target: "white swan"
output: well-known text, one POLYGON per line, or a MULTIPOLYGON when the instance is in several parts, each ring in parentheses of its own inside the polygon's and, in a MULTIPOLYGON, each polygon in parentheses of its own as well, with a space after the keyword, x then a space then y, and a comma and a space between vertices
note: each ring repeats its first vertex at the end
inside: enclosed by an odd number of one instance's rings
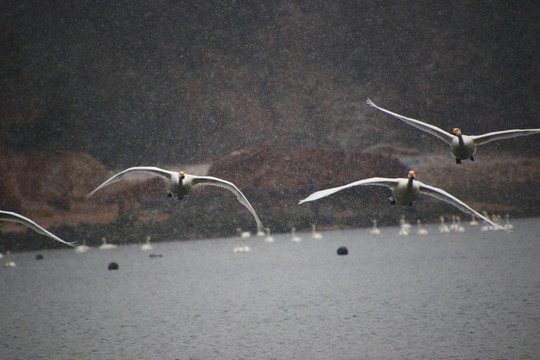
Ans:
POLYGON ((151 238, 151 236, 147 236, 146 238, 146 242, 141 246, 141 250, 144 251, 149 251, 153 249, 152 245, 150 244, 151 238))
POLYGON ((320 199, 330 195, 341 190, 360 185, 369 185, 388 186, 392 191, 393 195, 392 200, 392 204, 411 205, 418 197, 422 193, 446 202, 456 207, 466 213, 473 214, 477 217, 482 219, 497 228, 502 228, 490 220, 479 213, 457 198, 443 190, 435 187, 424 184, 419 181, 415 181, 415 175, 414 171, 409 171, 408 178, 378 178, 380 177, 366 179, 354 182, 346 185, 319 191, 312 194, 305 199, 300 201, 299 204, 320 199))
POLYGON ((469 159, 474 162, 474 154, 478 146, 492 141, 497 140, 529 135, 540 133, 540 129, 516 129, 492 132, 480 135, 464 135, 459 128, 454 128, 452 133, 447 132, 438 127, 410 118, 400 115, 380 107, 375 104, 369 99, 365 100, 368 105, 397 118, 412 126, 429 133, 448 143, 451 149, 451 153, 455 158, 457 164, 461 164, 461 160, 469 159))
POLYGON ((400 230, 398 234, 398 235, 403 236, 408 236, 410 231, 411 227, 410 223, 407 222, 404 215, 402 215, 400 221, 400 230))
POLYGON ((454 231, 459 232, 465 232, 465 228, 461 225, 461 221, 460 216, 455 216, 456 221, 454 231))
POLYGON ((504 226, 504 228, 509 229, 513 229, 513 226, 510 221, 510 216, 507 212, 506 214, 506 222, 504 226))
POLYGON ((428 234, 428 230, 423 227, 420 219, 418 219, 417 222, 417 234, 420 235, 426 235, 428 234))
POLYGON ((470 223, 469 221, 469 226, 478 226, 478 222, 475 217, 474 215, 470 215, 472 216, 470 223))
POLYGON ((269 243, 273 243, 274 242, 274 238, 271 236, 271 232, 270 228, 267 227, 266 230, 265 242, 269 243))
POLYGON ((250 249, 251 250, 249 246, 245 244, 245 240, 251 236, 251 234, 247 235, 246 237, 246 232, 242 232, 241 228, 237 228, 237 231, 238 235, 235 239, 235 247, 233 248, 233 252, 250 252, 250 249))
POLYGON ((256 221, 258 230, 264 232, 264 226, 258 217, 255 211, 243 193, 232 183, 218 178, 207 176, 198 176, 186 174, 183 172, 170 171, 155 167, 131 167, 115 175, 100 185, 85 196, 86 200, 99 190, 122 179, 126 174, 134 172, 141 172, 160 176, 168 180, 167 191, 168 189, 168 196, 178 200, 182 200, 184 196, 188 194, 192 187, 199 185, 211 185, 227 189, 235 194, 239 202, 247 208, 252 214, 256 221))
POLYGON ((439 228, 440 233, 449 233, 450 231, 449 227, 445 224, 445 220, 443 216, 440 216, 441 225, 440 223, 439 228))
POLYGON ((60 238, 39 225, 32 220, 28 218, 14 212, 0 210, 0 221, 5 221, 16 222, 24 225, 28 227, 38 233, 49 237, 57 241, 70 246, 76 247, 76 242, 69 242, 65 241, 60 238))
POLYGON ((82 244, 76 247, 74 250, 77 253, 83 253, 88 251, 89 250, 89 246, 86 245, 86 239, 84 239, 82 244))
POLYGON ((99 246, 99 249, 102 250, 116 249, 118 246, 113 244, 107 243, 107 241, 105 237, 103 237, 101 238, 102 242, 102 245, 99 246))
POLYGON ((296 242, 300 242, 303 240, 298 236, 296 234, 296 229, 294 226, 291 230, 291 241, 296 242))
POLYGON ((379 235, 381 231, 380 230, 377 226, 377 221, 376 219, 372 219, 373 227, 370 232, 370 234, 375 235, 379 235))
POLYGON ((312 224, 312 238, 315 239, 322 239, 322 234, 316 231, 316 225, 314 224, 312 224))

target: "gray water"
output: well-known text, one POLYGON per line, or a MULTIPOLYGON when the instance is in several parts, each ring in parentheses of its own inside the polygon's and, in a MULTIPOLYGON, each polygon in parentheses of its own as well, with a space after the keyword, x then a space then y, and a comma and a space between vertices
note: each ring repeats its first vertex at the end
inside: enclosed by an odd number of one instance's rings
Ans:
POLYGON ((540 221, 535 219, 514 220, 515 229, 510 235, 502 231, 480 232, 479 227, 467 227, 464 233, 439 234, 436 225, 426 226, 430 233, 425 236, 414 235, 398 236, 398 227, 382 228, 379 236, 370 235, 369 229, 322 232, 323 240, 313 240, 310 233, 299 233, 303 242, 290 242, 290 234, 274 235, 275 243, 265 243, 262 237, 251 237, 246 243, 252 248, 250 253, 233 253, 234 239, 195 240, 183 242, 153 243, 153 252, 142 252, 139 245, 122 246, 113 250, 92 249, 80 255, 70 249, 43 251, 44 260, 34 260, 36 252, 12 254, 0 259, 0 358, 6 359, 540 359, 540 221), (336 256, 338 246, 347 246, 350 255, 336 256), (120 265, 119 271, 106 270, 112 260, 120 265), (3 268, 6 261, 16 261, 16 268, 3 268), (163 258, 150 258, 149 253, 163 254, 163 258))

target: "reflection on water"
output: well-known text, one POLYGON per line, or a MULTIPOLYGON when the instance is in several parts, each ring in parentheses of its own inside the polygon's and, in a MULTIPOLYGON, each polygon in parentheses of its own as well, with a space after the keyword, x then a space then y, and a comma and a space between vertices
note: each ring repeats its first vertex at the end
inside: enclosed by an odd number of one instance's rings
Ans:
POLYGON ((272 234, 274 243, 265 242, 263 237, 253 237, 245 241, 250 253, 234 253, 235 238, 166 243, 153 239, 153 251, 141 251, 140 245, 121 246, 111 251, 100 251, 94 247, 81 254, 69 249, 42 251, 43 260, 35 261, 36 252, 4 255, 0 272, 0 323, 2 331, 0 350, 3 359, 76 359, 132 358, 195 359, 271 358, 303 359, 400 358, 537 358, 540 353, 538 318, 540 310, 539 224, 538 219, 513 220, 514 231, 511 235, 501 231, 483 232, 462 222, 466 232, 439 233, 438 224, 421 224, 428 233, 419 237, 414 229, 406 236, 398 236, 399 227, 381 228, 377 236, 371 235, 371 229, 323 232, 323 239, 313 240, 310 232, 296 234, 304 239, 301 243, 291 242, 291 234, 272 234), (338 246, 347 246, 348 256, 336 256, 338 246), (106 270, 110 262, 119 263, 119 271, 106 270), (6 261, 16 262, 16 268, 3 268, 6 261))

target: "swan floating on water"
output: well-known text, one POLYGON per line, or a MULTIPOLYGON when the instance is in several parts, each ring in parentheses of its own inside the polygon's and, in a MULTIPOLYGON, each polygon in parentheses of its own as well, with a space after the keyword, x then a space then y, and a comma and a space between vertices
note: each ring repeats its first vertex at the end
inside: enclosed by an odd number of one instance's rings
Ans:
POLYGON ((274 238, 271 236, 271 232, 270 228, 267 227, 265 230, 266 230, 265 242, 269 243, 273 243, 274 242, 274 238))
POLYGON ((69 246, 76 247, 76 242, 69 242, 65 241, 47 230, 36 223, 32 220, 26 217, 21 215, 14 212, 0 210, 0 221, 4 221, 15 222, 22 224, 38 233, 46 236, 64 244, 69 246))
POLYGON ((151 238, 151 236, 147 236, 146 238, 146 242, 141 246, 141 250, 144 251, 149 251, 153 249, 152 245, 150 244, 151 238))
POLYGON ((86 239, 84 239, 82 244, 76 247, 74 250, 77 253, 83 253, 89 250, 89 246, 86 245, 86 239))
POLYGON ((370 106, 399 119, 410 125, 433 135, 449 144, 452 154, 455 158, 457 164, 461 164, 461 160, 469 159, 474 162, 474 154, 478 146, 492 141, 497 140, 530 135, 540 133, 540 129, 516 129, 492 132, 480 135, 464 135, 459 128, 454 128, 452 133, 447 132, 436 126, 414 119, 406 117, 380 107, 375 104, 368 98, 365 102, 370 106))
POLYGON ((440 233, 448 233, 450 232, 450 228, 445 224, 445 218, 442 216, 440 216, 440 220, 441 224, 439 225, 439 229, 440 233))
POLYGON ((461 225, 461 221, 460 216, 455 216, 455 223, 456 225, 454 229, 455 232, 465 232, 465 228, 461 225))
POLYGON ((371 229, 370 234, 374 235, 378 235, 382 232, 380 230, 377 226, 377 221, 376 219, 372 219, 373 228, 371 229))
POLYGON ((510 216, 507 212, 506 217, 506 222, 504 226, 504 228, 509 229, 513 229, 514 226, 511 224, 510 220, 510 216))
POLYGON ((306 198, 300 201, 299 204, 320 199, 342 190, 352 187, 362 185, 369 185, 388 186, 392 191, 393 195, 391 204, 411 205, 418 197, 422 193, 446 202, 456 207, 466 213, 473 214, 477 217, 482 219, 496 228, 503 228, 497 225, 487 218, 482 215, 454 196, 441 189, 425 184, 419 181, 415 181, 415 175, 414 171, 409 171, 408 178, 371 178, 358 181, 345 185, 315 192, 306 198))
POLYGON ((235 247, 233 248, 233 252, 250 252, 250 249, 251 250, 249 246, 245 244, 245 240, 251 236, 252 235, 248 232, 244 232, 239 228, 237 228, 237 231, 238 235, 235 239, 235 247))
POLYGON ((398 234, 398 235, 403 236, 408 236, 410 231, 411 227, 410 223, 407 222, 404 215, 403 214, 400 220, 400 230, 398 234))
POLYGON ((418 219, 417 222, 417 234, 420 235, 426 235, 428 234, 428 230, 423 227, 420 219, 418 219))
POLYGON ((155 167, 131 167, 115 175, 107 180, 85 196, 86 200, 101 189, 120 180, 126 175, 130 173, 137 172, 151 174, 159 176, 168 180, 167 190, 168 192, 168 197, 181 200, 189 193, 192 187, 200 185, 209 185, 224 188, 234 193, 240 203, 246 207, 252 214, 257 224, 258 231, 264 231, 264 226, 258 217, 255 211, 243 193, 232 183, 215 177, 190 175, 183 172, 170 171, 155 167))
POLYGON ((296 234, 296 229, 294 226, 291 230, 291 241, 294 242, 300 242, 303 240, 298 236, 296 234))
POLYGON ((316 225, 314 224, 312 224, 312 239, 322 239, 322 234, 316 231, 316 225))
POLYGON ((103 237, 101 238, 102 242, 102 245, 99 246, 99 249, 102 250, 116 249, 118 246, 113 244, 107 243, 107 241, 105 237, 103 237))

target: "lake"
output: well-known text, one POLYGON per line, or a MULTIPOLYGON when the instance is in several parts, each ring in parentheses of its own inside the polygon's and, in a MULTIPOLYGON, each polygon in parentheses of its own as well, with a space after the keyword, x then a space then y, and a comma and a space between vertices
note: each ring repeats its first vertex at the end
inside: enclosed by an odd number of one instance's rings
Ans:
POLYGON ((321 240, 313 240, 310 232, 298 233, 302 242, 291 242, 291 234, 274 234, 274 243, 266 243, 263 237, 252 236, 246 242, 251 252, 233 252, 234 238, 152 243, 153 251, 141 251, 141 245, 126 245, 110 250, 91 249, 82 255, 66 249, 10 254, 0 260, 0 358, 6 359, 540 359, 540 219, 515 219, 513 232, 485 231, 465 225, 465 232, 441 234, 436 224, 424 226, 430 234, 417 236, 414 225, 409 236, 398 236, 398 227, 384 227, 378 236, 370 235, 370 229, 325 231, 321 240), (348 247, 349 255, 339 257, 335 251, 341 246, 348 247), (106 269, 111 261, 120 264, 116 272, 106 269), (7 261, 15 261, 16 268, 3 267, 7 261), (38 253, 43 255, 43 260, 34 259, 38 253))

